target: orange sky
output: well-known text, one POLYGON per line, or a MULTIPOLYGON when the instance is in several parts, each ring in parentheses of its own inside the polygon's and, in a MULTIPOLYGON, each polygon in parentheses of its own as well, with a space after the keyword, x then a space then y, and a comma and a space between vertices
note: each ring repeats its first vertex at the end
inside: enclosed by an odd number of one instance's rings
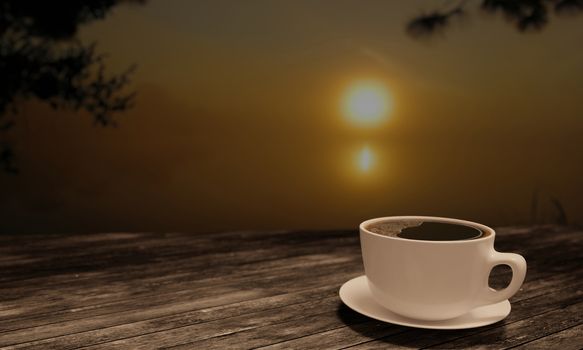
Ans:
POLYGON ((406 20, 432 6, 433 2, 339 1, 151 1, 145 6, 121 6, 108 18, 82 29, 83 40, 97 40, 100 50, 108 53, 109 69, 118 71, 133 63, 139 64, 133 86, 138 92, 136 108, 119 117, 118 129, 95 128, 88 116, 52 111, 36 103, 25 105, 15 135, 21 175, 0 177, 5 189, 0 206, 5 216, 0 231, 192 231, 267 228, 349 228, 370 217, 401 214, 440 215, 477 220, 492 225, 528 222, 533 191, 540 190, 540 209, 551 216, 550 197, 559 198, 572 221, 583 222, 582 150, 583 97, 583 27, 579 17, 556 20, 540 33, 519 34, 505 21, 477 14, 429 42, 417 42, 404 33, 406 20), (347 123, 340 113, 341 96, 350 83, 362 78, 382 81, 391 91, 395 108, 386 123, 374 128, 361 128, 347 123), (367 174, 357 171, 355 156, 366 144, 376 161, 367 174))

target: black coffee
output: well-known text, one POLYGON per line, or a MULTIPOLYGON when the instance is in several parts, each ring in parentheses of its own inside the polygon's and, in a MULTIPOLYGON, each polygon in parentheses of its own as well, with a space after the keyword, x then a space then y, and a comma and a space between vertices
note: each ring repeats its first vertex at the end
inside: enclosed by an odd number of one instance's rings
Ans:
POLYGON ((408 239, 434 241, 447 241, 468 240, 480 238, 483 234, 482 231, 474 227, 463 225, 440 222, 432 222, 422 222, 420 225, 407 227, 403 228, 400 232, 395 235, 398 237, 408 239))

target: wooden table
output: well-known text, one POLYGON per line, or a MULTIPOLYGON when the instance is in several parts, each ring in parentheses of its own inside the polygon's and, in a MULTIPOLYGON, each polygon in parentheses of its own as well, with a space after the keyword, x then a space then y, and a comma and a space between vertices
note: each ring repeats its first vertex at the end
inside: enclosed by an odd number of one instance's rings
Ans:
MULTIPOLYGON (((339 287, 346 281, 363 273, 357 231, 237 232, 198 234, 181 234, 117 233, 82 235, 46 235, 0 236, 0 347, 35 349, 110 349, 145 349, 166 347, 183 349, 280 348, 309 349, 347 348, 356 349, 423 348, 461 349, 474 348, 577 349, 583 346, 583 231, 574 227, 530 227, 499 228, 496 243, 497 250, 521 253, 527 259, 529 268, 523 288, 511 299, 512 312, 504 321, 476 329, 456 331, 422 330, 383 323, 360 315, 341 304, 338 295, 339 287)), ((507 271, 493 271, 492 284, 499 285, 509 278, 507 271)))

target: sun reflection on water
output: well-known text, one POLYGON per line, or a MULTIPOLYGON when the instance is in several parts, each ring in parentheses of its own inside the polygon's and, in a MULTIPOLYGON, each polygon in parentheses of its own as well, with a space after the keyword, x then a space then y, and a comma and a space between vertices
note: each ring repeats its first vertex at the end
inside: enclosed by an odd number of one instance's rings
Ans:
POLYGON ((374 160, 374 155, 372 151, 368 145, 364 145, 360 150, 357 155, 356 163, 359 171, 365 173, 370 172, 373 167, 375 159, 374 160))

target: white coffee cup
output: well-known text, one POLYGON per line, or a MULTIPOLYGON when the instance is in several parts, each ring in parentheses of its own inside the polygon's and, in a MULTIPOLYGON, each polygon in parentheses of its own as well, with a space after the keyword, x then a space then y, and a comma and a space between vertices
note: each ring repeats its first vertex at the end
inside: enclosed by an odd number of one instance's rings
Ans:
POLYGON ((371 293, 376 302, 392 312, 418 320, 443 320, 458 317, 477 307, 497 303, 508 299, 518 291, 524 280, 526 272, 526 261, 521 255, 510 253, 501 253, 494 250, 495 231, 491 228, 474 222, 448 218, 417 216, 396 216, 367 220, 360 225, 360 238, 365 272, 371 293), (477 228, 484 233, 478 238, 467 240, 440 241, 415 240, 377 234, 367 229, 371 225, 388 222, 397 222, 411 220, 465 225, 477 228), (495 265, 508 265, 512 270, 512 280, 506 288, 498 291, 489 287, 488 281, 491 270, 495 265))

